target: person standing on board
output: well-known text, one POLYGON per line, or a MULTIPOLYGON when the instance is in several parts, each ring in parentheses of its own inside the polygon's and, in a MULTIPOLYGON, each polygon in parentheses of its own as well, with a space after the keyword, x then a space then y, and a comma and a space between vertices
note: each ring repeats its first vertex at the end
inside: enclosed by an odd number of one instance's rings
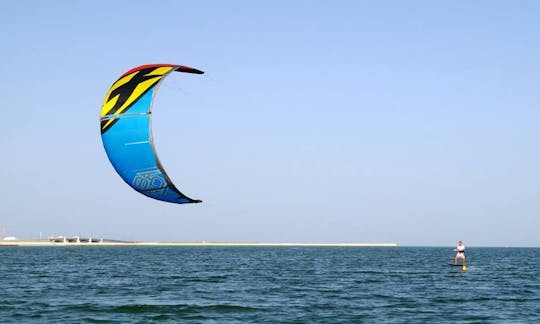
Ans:
POLYGON ((456 253, 454 260, 454 265, 457 265, 458 261, 458 259, 462 259, 462 265, 466 265, 465 248, 462 241, 460 240, 458 243, 457 247, 454 250, 456 253))

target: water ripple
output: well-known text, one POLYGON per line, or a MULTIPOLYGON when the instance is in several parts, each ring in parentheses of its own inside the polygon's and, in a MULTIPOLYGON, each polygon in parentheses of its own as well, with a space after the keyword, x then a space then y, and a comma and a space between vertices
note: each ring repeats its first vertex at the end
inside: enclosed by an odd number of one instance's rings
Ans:
POLYGON ((467 271, 446 265, 452 257, 451 248, 325 248, 169 247, 148 247, 132 248, 102 247, 98 248, 23 248, 0 249, 0 318, 2 322, 81 322, 96 323, 201 322, 256 323, 324 322, 333 323, 368 322, 436 322, 441 323, 466 322, 540 322, 540 249, 509 249, 469 248, 469 266, 467 271), (421 264, 416 261, 421 254, 423 260, 421 264))

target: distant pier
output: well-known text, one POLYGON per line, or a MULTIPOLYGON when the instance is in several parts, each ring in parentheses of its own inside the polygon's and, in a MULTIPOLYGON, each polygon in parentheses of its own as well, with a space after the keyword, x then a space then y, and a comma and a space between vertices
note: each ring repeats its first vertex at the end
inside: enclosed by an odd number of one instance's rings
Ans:
POLYGON ((271 247, 398 247, 397 243, 275 243, 253 242, 164 242, 135 242, 98 238, 73 236, 75 237, 57 237, 45 239, 25 240, 0 240, 0 247, 5 246, 95 246, 219 246, 271 247))
POLYGON ((86 238, 77 236, 72 237, 68 237, 60 236, 58 237, 54 237, 48 238, 49 242, 56 243, 103 243, 103 238, 94 238, 90 237, 86 238))

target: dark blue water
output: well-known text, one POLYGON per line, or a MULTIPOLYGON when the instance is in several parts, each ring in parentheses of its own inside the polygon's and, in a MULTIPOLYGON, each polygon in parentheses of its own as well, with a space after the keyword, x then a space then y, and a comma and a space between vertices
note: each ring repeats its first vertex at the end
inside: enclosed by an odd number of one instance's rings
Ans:
POLYGON ((465 271, 447 264, 452 261, 453 248, 411 248, 229 247, 2 247, 0 251, 0 322, 119 322, 123 323, 170 322, 287 322, 320 322, 327 323, 344 322, 540 322, 540 248, 468 248, 469 268, 465 271))

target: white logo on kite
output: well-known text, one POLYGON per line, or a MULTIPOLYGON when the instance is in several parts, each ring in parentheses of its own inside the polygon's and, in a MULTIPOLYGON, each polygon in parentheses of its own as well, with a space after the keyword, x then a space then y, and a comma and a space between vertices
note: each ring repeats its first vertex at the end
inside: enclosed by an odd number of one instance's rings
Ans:
POLYGON ((163 194, 167 191, 167 183, 162 174, 159 170, 150 171, 137 173, 133 180, 133 186, 141 191, 151 191, 156 190, 153 192, 163 194))

